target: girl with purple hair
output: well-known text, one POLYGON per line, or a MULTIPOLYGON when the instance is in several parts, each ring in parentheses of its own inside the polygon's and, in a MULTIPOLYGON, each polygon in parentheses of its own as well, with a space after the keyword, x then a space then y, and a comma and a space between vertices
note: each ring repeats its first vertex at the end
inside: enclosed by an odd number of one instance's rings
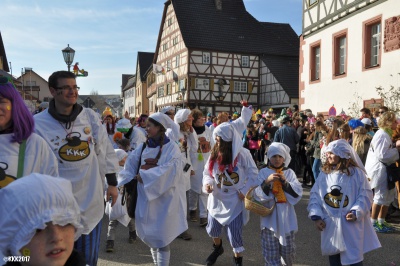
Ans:
POLYGON ((34 133, 34 121, 32 116, 25 104, 21 96, 12 83, 5 77, 0 77, 0 145, 2 148, 0 151, 0 189, 6 186, 16 179, 34 172, 54 176, 58 176, 58 168, 56 158, 46 143, 41 137, 34 133))

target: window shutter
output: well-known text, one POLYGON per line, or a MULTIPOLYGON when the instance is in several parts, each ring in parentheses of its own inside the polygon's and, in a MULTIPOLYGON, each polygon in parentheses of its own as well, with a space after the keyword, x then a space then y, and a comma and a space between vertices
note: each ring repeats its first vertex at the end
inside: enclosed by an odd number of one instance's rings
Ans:
POLYGON ((252 93, 253 87, 253 82, 249 81, 247 84, 248 93, 252 93))
POLYGON ((195 84, 196 80, 193 76, 191 79, 191 85, 190 83, 191 86, 190 87, 192 91, 195 89, 195 84))
POLYGON ((209 87, 210 91, 213 91, 214 89, 214 79, 212 79, 214 78, 210 79, 210 86, 209 84, 210 88, 209 87))
POLYGON ((230 92, 233 92, 234 90, 234 80, 230 80, 230 92))

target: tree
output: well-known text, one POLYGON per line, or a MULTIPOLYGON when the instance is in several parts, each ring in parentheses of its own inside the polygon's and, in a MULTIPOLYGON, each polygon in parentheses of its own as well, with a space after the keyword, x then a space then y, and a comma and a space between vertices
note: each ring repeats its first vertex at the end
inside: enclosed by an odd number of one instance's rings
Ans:
POLYGON ((351 102, 349 102, 350 107, 348 107, 348 114, 346 115, 353 117, 358 117, 358 115, 360 111, 362 108, 362 103, 363 101, 361 96, 356 92, 353 94, 355 101, 351 102))
POLYGON ((98 91, 94 89, 92 89, 90 93, 90 95, 99 95, 98 91))
POLYGON ((390 89, 388 90, 380 86, 376 87, 376 91, 381 99, 382 99, 385 106, 389 108, 389 110, 394 112, 399 115, 400 112, 400 87, 396 89, 395 90, 394 86, 390 86, 390 89))

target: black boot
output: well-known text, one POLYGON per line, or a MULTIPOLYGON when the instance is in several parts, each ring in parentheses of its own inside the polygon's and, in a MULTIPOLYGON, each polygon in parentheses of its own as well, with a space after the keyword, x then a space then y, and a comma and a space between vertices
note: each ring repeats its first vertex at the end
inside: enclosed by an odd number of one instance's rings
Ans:
POLYGON ((213 244, 213 250, 211 254, 209 256, 206 261, 206 265, 209 266, 214 265, 218 257, 224 253, 224 250, 222 246, 222 239, 221 242, 219 246, 215 246, 217 245, 213 244))
POLYGON ((233 257, 233 266, 242 266, 242 257, 233 257))
POLYGON ((131 232, 129 232, 129 236, 128 241, 131 245, 135 240, 136 242, 136 232, 135 230, 131 232))

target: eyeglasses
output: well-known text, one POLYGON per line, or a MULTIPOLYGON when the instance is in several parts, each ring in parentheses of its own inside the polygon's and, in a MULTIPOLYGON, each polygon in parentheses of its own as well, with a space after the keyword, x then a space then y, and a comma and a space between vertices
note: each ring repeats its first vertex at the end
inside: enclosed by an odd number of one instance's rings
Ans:
POLYGON ((80 89, 80 87, 76 86, 78 85, 75 85, 72 87, 68 85, 66 85, 59 87, 55 87, 55 89, 60 90, 67 91, 71 90, 75 91, 79 91, 80 89))
POLYGON ((381 114, 385 113, 385 111, 380 111, 377 113, 381 114))

